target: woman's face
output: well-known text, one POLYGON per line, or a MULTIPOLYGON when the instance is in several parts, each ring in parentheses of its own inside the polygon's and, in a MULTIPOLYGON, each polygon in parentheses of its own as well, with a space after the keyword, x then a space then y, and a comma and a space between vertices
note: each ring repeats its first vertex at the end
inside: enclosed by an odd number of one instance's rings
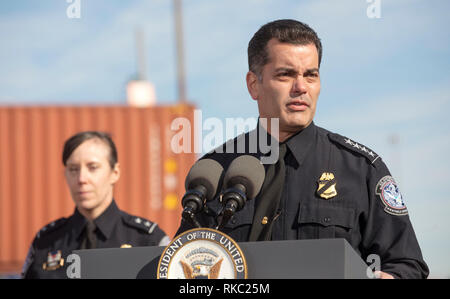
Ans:
POLYGON ((112 169, 109 163, 110 148, 102 140, 94 138, 85 141, 74 150, 66 162, 65 173, 66 180, 69 187, 72 198, 75 204, 81 213, 86 212, 97 217, 109 206, 113 198, 113 188, 120 176, 120 172, 118 162, 112 169))

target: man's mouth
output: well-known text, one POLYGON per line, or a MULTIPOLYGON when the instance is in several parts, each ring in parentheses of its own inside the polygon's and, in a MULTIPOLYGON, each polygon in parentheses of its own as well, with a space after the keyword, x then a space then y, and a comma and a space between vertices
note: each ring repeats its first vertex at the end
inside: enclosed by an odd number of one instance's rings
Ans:
POLYGON ((309 105, 306 101, 302 100, 295 100, 287 103, 287 108, 292 111, 305 111, 309 106, 309 105))

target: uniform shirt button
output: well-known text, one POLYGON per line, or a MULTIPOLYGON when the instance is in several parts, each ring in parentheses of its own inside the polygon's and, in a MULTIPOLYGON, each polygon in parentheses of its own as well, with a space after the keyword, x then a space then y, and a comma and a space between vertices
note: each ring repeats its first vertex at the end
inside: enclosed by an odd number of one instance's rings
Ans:
POLYGON ((329 223, 331 220, 331 218, 329 217, 325 217, 324 220, 325 223, 329 223))
POLYGON ((234 216, 231 220, 232 225, 233 224, 236 224, 237 220, 234 216))

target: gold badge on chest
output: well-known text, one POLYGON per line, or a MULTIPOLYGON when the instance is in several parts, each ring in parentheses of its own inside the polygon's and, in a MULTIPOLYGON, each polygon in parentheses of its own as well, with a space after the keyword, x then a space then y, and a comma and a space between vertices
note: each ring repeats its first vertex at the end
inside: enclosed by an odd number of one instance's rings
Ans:
POLYGON ((329 199, 334 197, 337 195, 336 186, 336 181, 335 177, 333 173, 325 172, 324 171, 318 181, 318 188, 316 192, 318 196, 325 199, 329 199))

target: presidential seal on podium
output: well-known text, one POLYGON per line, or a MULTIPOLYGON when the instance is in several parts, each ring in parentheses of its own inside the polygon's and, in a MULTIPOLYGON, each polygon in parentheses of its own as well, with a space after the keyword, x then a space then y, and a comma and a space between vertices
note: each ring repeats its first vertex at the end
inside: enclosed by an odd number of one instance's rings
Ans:
POLYGON ((158 264, 157 275, 157 279, 243 279, 247 278, 247 265, 242 251, 234 240, 224 233, 214 229, 208 228, 196 228, 185 232, 177 236, 164 250, 161 256, 158 264))

